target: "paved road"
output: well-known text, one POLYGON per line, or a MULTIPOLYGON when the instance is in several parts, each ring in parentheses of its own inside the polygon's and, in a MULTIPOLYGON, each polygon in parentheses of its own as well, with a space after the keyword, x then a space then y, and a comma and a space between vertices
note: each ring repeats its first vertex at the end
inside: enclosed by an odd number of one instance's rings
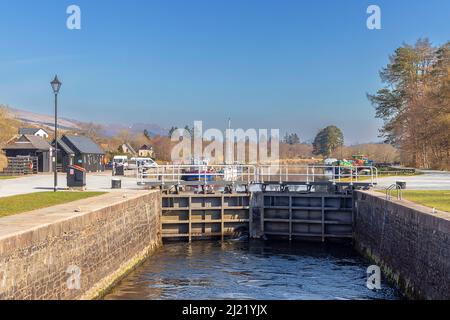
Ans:
POLYGON ((412 176, 394 177, 386 177, 378 179, 378 184, 377 188, 385 188, 393 184, 397 181, 401 180, 406 182, 407 189, 420 190, 450 190, 450 172, 437 171, 433 170, 423 170, 424 174, 420 175, 412 176))
MULTIPOLYGON (((7 180, 0 180, 0 197, 29 193, 53 190, 53 174, 40 174, 36 175, 7 180)), ((119 191, 121 190, 111 190, 111 181, 112 177, 110 172, 103 173, 91 173, 87 174, 87 191, 119 191)), ((134 190, 143 189, 137 185, 136 178, 132 177, 121 177, 123 189, 134 190)), ((66 174, 58 174, 58 186, 62 188, 66 188, 66 174)))

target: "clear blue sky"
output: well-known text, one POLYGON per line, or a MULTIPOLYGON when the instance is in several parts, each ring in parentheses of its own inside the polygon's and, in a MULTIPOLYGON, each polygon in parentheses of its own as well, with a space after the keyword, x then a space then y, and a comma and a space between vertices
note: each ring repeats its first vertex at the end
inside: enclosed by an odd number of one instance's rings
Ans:
POLYGON ((334 123, 343 129, 347 143, 376 141, 380 122, 374 119, 374 112, 366 98, 366 92, 374 92, 380 85, 377 71, 388 62, 388 55, 404 42, 413 43, 420 37, 428 37, 435 45, 450 40, 450 0, 399 0, 391 1, 337 0, 333 1, 241 0, 130 0, 126 1, 86 0, 7 0, 0 0, 0 103, 37 112, 52 114, 52 97, 49 82, 57 72, 63 83, 60 98, 62 116, 95 122, 157 123, 164 127, 204 120, 204 127, 225 128, 228 116, 233 118, 233 127, 278 128, 299 133, 302 140, 311 139, 319 128, 334 123), (371 31, 366 28, 366 9, 369 4, 378 4, 382 11, 382 30, 371 31), (82 31, 66 29, 66 7, 71 4, 80 5, 82 13, 82 31))

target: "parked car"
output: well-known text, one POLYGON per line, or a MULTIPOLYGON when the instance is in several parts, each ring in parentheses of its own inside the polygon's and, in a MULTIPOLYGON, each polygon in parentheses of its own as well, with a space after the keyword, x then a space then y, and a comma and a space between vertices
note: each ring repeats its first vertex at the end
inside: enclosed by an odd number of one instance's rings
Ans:
POLYGON ((150 158, 134 157, 136 158, 131 158, 128 164, 128 169, 136 169, 140 168, 141 169, 146 169, 155 168, 159 165, 152 159, 150 158))

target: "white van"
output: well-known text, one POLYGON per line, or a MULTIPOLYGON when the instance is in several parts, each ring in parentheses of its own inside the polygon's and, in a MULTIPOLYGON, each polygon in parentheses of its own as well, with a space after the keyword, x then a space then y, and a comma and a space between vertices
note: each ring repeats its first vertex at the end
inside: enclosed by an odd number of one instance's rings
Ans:
POLYGON ((128 161, 128 157, 125 155, 117 155, 113 157, 113 165, 118 166, 116 165, 120 165, 124 167, 124 169, 127 169, 129 165, 128 161))
POLYGON ((131 159, 128 166, 129 169, 135 169, 140 168, 147 169, 154 168, 158 166, 156 162, 153 159, 149 158, 145 158, 138 157, 134 158, 131 158, 131 159))

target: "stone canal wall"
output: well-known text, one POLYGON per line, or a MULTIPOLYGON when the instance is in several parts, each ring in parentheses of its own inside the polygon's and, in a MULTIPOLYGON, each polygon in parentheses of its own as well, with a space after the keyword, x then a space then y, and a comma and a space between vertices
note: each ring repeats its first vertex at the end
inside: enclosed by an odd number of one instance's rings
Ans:
POLYGON ((387 201, 384 195, 373 192, 355 191, 355 215, 354 236, 357 249, 370 258, 383 269, 386 274, 411 298, 442 299, 450 299, 450 214, 442 212, 432 213, 431 209, 408 202, 395 200, 387 201))
POLYGON ((161 199, 160 192, 138 191, 140 192, 112 193, 97 197, 0 219, 0 299, 91 299, 99 296, 129 270, 143 260, 155 249, 161 245, 161 232, 160 221, 161 199))

